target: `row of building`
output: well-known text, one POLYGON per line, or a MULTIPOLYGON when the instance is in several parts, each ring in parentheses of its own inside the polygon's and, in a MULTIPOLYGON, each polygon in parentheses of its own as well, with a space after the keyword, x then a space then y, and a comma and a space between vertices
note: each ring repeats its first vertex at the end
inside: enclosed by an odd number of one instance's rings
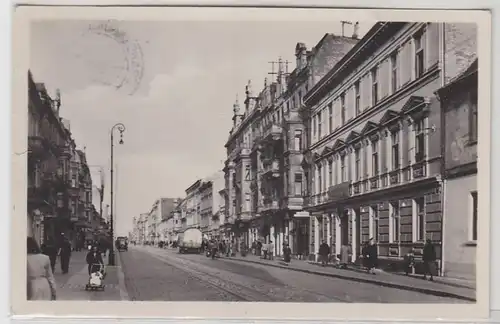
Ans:
POLYGON ((352 261, 356 262, 360 255, 361 245, 371 239, 377 244, 380 264, 397 265, 411 249, 419 257, 426 239, 430 239, 437 249, 440 274, 461 277, 474 277, 477 232, 477 31, 475 24, 378 22, 361 39, 327 34, 310 50, 301 42, 295 47, 296 67, 289 74, 284 63, 280 61, 277 79, 266 83, 261 91, 254 93, 250 81, 246 87, 246 96, 242 108, 237 101, 233 108, 233 125, 226 144, 227 158, 225 165, 225 225, 241 241, 249 244, 258 239, 275 241, 276 255, 282 254, 282 243, 289 243, 293 253, 308 258, 315 258, 322 240, 330 244, 333 253, 339 254, 342 245, 350 245, 352 252, 352 261))
POLYGON ((265 80, 263 89, 255 93, 250 80, 246 86, 245 101, 233 104, 233 124, 226 144, 227 156, 223 170, 214 179, 198 180, 186 190, 186 197, 173 200, 173 208, 160 218, 145 214, 135 220, 133 236, 144 242, 175 237, 177 233, 193 226, 201 229, 208 235, 234 239, 250 247, 254 241, 275 242, 275 255, 281 255, 283 243, 288 243, 294 255, 315 260, 322 241, 327 241, 334 254, 340 254, 341 245, 350 245, 352 262, 358 261, 363 243, 373 240, 377 246, 380 266, 398 266, 408 252, 413 251, 418 259, 426 240, 430 239, 436 247, 440 275, 470 278, 475 277, 475 256, 478 231, 477 198, 477 87, 477 30, 475 24, 378 22, 361 38, 327 34, 310 50, 301 42, 295 46, 296 67, 289 73, 287 63, 280 60, 276 80, 265 80))
POLYGON ((84 151, 77 148, 71 133, 69 121, 64 119, 60 116, 61 99, 58 91, 55 98, 50 97, 44 84, 35 82, 30 70, 28 76, 28 125, 27 176, 27 233, 40 244, 51 238, 58 241, 62 232, 69 238, 75 247, 87 239, 94 239, 96 235, 107 235, 107 224, 102 218, 102 203, 104 188, 103 181, 98 189, 100 196, 100 210, 96 209, 92 202, 93 184, 89 165, 84 151))
POLYGON ((159 198, 153 204, 149 212, 145 213, 133 218, 133 229, 131 234, 130 232, 131 239, 141 244, 147 243, 156 245, 160 242, 171 242, 177 240, 177 235, 189 228, 197 228, 201 230, 206 238, 215 237, 221 237, 221 225, 225 223, 224 174, 221 170, 212 175, 203 179, 198 179, 185 190, 185 196, 182 198, 159 198))

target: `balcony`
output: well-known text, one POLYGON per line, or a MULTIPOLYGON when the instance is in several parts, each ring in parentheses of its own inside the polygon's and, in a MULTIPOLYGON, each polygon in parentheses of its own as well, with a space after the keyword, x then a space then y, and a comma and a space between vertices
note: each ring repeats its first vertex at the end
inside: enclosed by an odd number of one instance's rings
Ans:
POLYGON ((280 176, 280 163, 278 159, 272 159, 274 160, 266 161, 266 163, 263 163, 263 175, 271 175, 276 178, 280 176))
POLYGON ((47 144, 44 138, 40 136, 28 136, 28 150, 29 154, 35 157, 42 157, 46 154, 48 149, 47 144))
POLYGON ((267 140, 271 140, 276 141, 282 139, 283 132, 283 128, 279 125, 271 123, 264 128, 263 132, 262 139, 267 140))
POLYGON ((412 173, 413 179, 418 179, 426 176, 426 164, 422 161, 417 163, 412 166, 412 173))
POLYGON ((389 184, 391 185, 395 185, 400 183, 400 170, 394 170, 396 171, 391 171, 389 174, 389 184))

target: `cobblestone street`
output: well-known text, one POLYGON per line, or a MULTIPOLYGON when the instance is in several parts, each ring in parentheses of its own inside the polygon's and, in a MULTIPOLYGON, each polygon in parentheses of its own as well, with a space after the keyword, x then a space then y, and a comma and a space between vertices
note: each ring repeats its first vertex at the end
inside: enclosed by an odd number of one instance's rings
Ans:
POLYGON ((464 303, 461 300, 427 295, 406 290, 382 287, 371 284, 321 276, 261 265, 245 263, 233 260, 219 259, 213 260, 202 255, 192 254, 181 255, 175 250, 168 250, 149 247, 131 247, 129 251, 120 254, 127 289, 130 299, 144 301, 269 301, 310 302, 358 302, 401 303, 421 302, 430 303, 464 303))

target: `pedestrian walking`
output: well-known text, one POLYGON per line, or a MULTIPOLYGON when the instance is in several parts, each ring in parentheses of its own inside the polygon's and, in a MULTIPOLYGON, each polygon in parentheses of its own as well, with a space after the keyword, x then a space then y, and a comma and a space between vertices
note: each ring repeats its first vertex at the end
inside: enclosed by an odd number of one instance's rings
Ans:
POLYGON ((262 242, 259 240, 257 243, 257 256, 261 256, 262 254, 262 242))
POLYGON ((56 300, 56 285, 49 257, 43 254, 36 241, 31 237, 27 237, 27 300, 56 300))
POLYGON ((268 245, 267 243, 263 243, 262 245, 263 259, 267 259, 268 257, 268 245))
POLYGON ((378 255, 377 246, 373 240, 374 239, 370 239, 370 241, 368 247, 369 270, 372 274, 375 274, 375 268, 377 267, 378 263, 378 255))
POLYGON ((430 277, 430 281, 433 281, 433 273, 435 269, 436 254, 435 247, 431 240, 427 239, 423 249, 423 253, 422 257, 424 265, 424 279, 427 279, 427 275, 428 273, 430 277))
POLYGON ((88 272, 89 276, 93 273, 98 271, 102 268, 104 264, 103 259, 101 253, 96 245, 92 246, 92 250, 87 253, 86 260, 88 267, 88 272))
POLYGON ((284 245, 283 252, 284 258, 284 262, 289 263, 291 262, 291 248, 290 248, 288 243, 285 243, 284 245))
POLYGON ((340 261, 340 266, 342 269, 346 269, 349 262, 349 255, 351 251, 351 249, 349 245, 345 245, 345 244, 341 246, 340 261))
POLYGON ((330 248, 326 241, 324 239, 323 241, 319 248, 319 254, 321 261, 322 266, 326 266, 328 263, 328 257, 330 253, 330 248))
POLYGON ((58 250, 55 242, 53 238, 52 237, 48 237, 46 241, 42 246, 42 253, 48 256, 50 261, 51 268, 53 273, 55 272, 55 267, 57 259, 58 250))
POLYGON ((274 258, 274 252, 275 246, 273 242, 274 241, 270 241, 268 247, 268 252, 269 260, 273 260, 274 258))
POLYGON ((68 273, 72 249, 71 243, 64 233, 61 233, 61 239, 58 253, 59 257, 60 255, 61 269, 63 273, 64 274, 68 273))

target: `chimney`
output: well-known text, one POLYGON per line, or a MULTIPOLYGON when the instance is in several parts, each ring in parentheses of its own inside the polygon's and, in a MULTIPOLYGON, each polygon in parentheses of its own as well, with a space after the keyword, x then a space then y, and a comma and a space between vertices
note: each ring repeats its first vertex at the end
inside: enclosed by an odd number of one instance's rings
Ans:
POLYGON ((354 39, 358 39, 359 27, 359 22, 356 22, 354 25, 352 37, 354 39))
POLYGON ((303 69, 307 64, 307 48, 305 44, 303 43, 297 43, 295 52, 296 60, 296 68, 299 70, 303 69))
POLYGON ((56 93, 55 104, 56 111, 59 115, 60 105, 61 107, 61 102, 60 89, 56 89, 56 93))

